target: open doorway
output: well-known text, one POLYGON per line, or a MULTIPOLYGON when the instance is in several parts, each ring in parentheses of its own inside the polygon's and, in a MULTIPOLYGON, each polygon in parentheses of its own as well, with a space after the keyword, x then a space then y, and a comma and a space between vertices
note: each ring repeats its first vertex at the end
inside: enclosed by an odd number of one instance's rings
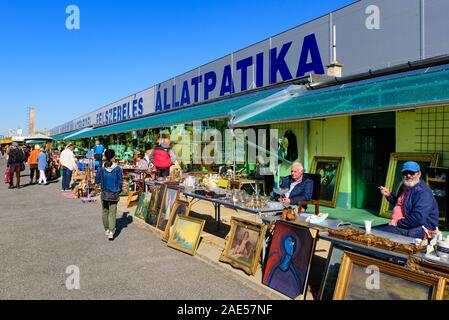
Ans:
POLYGON ((381 197, 378 187, 384 185, 388 169, 390 154, 395 152, 395 112, 373 114, 357 116, 352 117, 353 157, 353 179, 352 206, 356 208, 372 210, 376 212, 380 209, 381 197))

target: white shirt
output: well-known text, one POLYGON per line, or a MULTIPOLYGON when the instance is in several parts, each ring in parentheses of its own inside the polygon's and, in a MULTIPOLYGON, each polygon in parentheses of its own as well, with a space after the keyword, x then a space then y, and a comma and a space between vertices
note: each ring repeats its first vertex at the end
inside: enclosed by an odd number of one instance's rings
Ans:
POLYGON ((78 169, 73 152, 69 149, 67 147, 65 150, 61 152, 60 159, 61 165, 73 171, 78 169))
POLYGON ((295 187, 297 185, 301 183, 302 181, 302 179, 298 180, 300 181, 296 181, 291 183, 289 191, 284 195, 286 196, 284 197, 289 198, 291 193, 295 187))

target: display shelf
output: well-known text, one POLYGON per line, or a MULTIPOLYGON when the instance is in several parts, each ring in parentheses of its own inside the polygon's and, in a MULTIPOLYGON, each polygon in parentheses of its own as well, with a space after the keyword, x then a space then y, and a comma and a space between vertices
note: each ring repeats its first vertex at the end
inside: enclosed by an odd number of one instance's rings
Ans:
POLYGON ((448 230, 449 228, 447 213, 449 206, 447 194, 449 190, 449 180, 445 178, 449 176, 449 168, 439 167, 429 167, 426 172, 426 182, 432 190, 432 192, 437 202, 439 210, 439 228, 442 229, 448 230))

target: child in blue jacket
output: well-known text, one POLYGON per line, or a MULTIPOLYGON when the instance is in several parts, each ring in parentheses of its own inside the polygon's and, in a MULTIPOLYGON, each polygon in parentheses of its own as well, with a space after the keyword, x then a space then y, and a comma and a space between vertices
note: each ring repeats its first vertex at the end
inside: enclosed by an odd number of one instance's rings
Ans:
POLYGON ((112 150, 106 150, 105 155, 106 160, 103 167, 99 169, 96 178, 96 182, 101 184, 101 195, 103 215, 102 214, 103 223, 108 239, 112 241, 114 238, 116 223, 117 205, 120 199, 119 196, 122 190, 123 174, 123 170, 115 161, 115 152, 112 150))

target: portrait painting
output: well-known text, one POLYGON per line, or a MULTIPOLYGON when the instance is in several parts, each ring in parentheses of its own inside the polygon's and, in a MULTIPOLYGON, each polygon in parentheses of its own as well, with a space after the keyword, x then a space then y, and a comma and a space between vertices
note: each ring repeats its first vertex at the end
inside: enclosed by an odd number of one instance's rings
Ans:
POLYGON ((444 280, 436 276, 415 271, 402 266, 366 256, 353 253, 345 252, 343 258, 339 273, 334 295, 334 300, 442 300, 444 292, 444 283, 439 282, 444 280), (377 275, 373 276, 373 270, 377 275))
POLYGON ((318 230, 285 221, 277 221, 270 244, 263 273, 263 284, 293 299, 305 299, 310 268, 316 245, 318 233, 318 230))
POLYGON ((176 200, 179 198, 180 189, 179 188, 173 189, 175 188, 170 188, 168 187, 166 191, 165 197, 161 211, 161 212, 158 219, 157 228, 163 231, 165 231, 172 210, 176 200))
MULTIPOLYGON (((418 163, 421 169, 422 174, 421 179, 425 179, 426 169, 431 166, 438 166, 439 160, 439 154, 435 153, 391 153, 390 159, 385 186, 387 188, 394 194, 396 195, 402 183, 403 178, 401 172, 402 167, 405 162, 410 161, 414 161, 418 163)), ((380 216, 387 218, 391 218, 392 209, 393 209, 392 205, 387 201, 385 197, 382 197, 380 212, 380 216)))
POLYGON ((167 187, 166 185, 162 184, 157 184, 149 187, 152 196, 151 197, 147 218, 145 221, 149 224, 156 227, 161 210, 165 199, 165 195, 167 187))
POLYGON ((187 201, 180 200, 176 200, 174 204, 169 218, 163 235, 162 238, 163 241, 167 242, 169 238, 173 228, 174 222, 177 216, 188 216, 190 211, 190 203, 187 201))
POLYGON ((250 221, 234 217, 231 217, 231 228, 229 234, 228 234, 225 248, 219 260, 224 263, 228 263, 234 267, 242 270, 249 275, 255 275, 261 253, 263 241, 266 231, 266 225, 255 223, 250 221))
POLYGON ((339 190, 339 186, 343 167, 344 157, 325 157, 317 156, 313 158, 312 167, 310 172, 315 174, 319 174, 321 177, 320 205, 322 205, 336 208, 339 190))
POLYGON ((139 202, 135 212, 135 216, 140 218, 146 220, 148 213, 150 205, 151 199, 151 193, 147 192, 143 192, 139 200, 139 202))
POLYGON ((201 235, 205 224, 205 220, 201 219, 194 218, 186 216, 176 216, 173 231, 170 236, 168 242, 168 246, 189 254, 192 255, 196 255, 201 235))

